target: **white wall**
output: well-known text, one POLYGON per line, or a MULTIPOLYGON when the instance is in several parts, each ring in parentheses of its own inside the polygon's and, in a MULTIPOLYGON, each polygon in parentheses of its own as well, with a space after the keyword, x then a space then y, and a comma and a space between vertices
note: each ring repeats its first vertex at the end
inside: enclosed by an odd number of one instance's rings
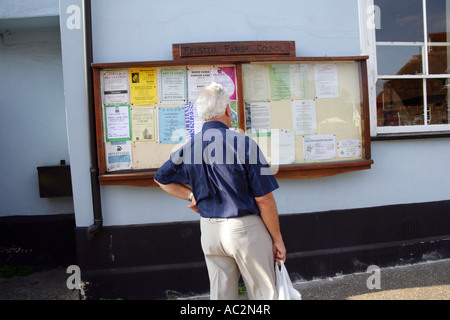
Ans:
MULTIPOLYGON (((297 47, 297 56, 326 56, 360 55, 358 2, 353 0, 340 1, 326 0, 317 1, 295 0, 268 1, 264 0, 189 1, 177 0, 168 2, 160 1, 133 0, 125 2, 120 0, 95 0, 93 6, 94 62, 115 62, 161 60, 172 60, 171 49, 173 43, 192 42, 263 40, 295 40, 297 47)), ((374 142, 372 156, 375 162, 372 169, 324 178, 300 180, 280 180, 280 188, 275 194, 281 214, 310 212, 378 206, 390 204, 422 202, 449 199, 449 179, 444 178, 450 162, 450 139, 431 139, 406 141, 374 142)), ((101 190, 104 225, 119 225, 194 220, 199 218, 186 208, 187 202, 172 197, 157 188, 144 188, 121 186, 102 186, 101 190)), ((84 111, 70 107, 78 119, 69 124, 69 145, 84 144, 87 137, 70 136, 70 131, 79 126, 85 130, 84 111)), ((93 223, 88 208, 90 204, 88 200, 79 211, 76 207, 77 226, 87 226, 93 223)), ((77 157, 82 163, 79 167, 83 173, 89 156, 87 148, 77 148, 77 157)), ((84 98, 71 93, 65 104, 85 104, 84 98)), ((84 194, 83 188, 90 188, 85 178, 74 182, 74 187, 84 194)), ((76 58, 80 55, 69 48, 63 51, 63 57, 76 58)), ((64 22, 65 6, 77 1, 61 0, 61 15, 64 22)), ((65 40, 72 41, 75 34, 63 29, 63 45, 65 40)), ((64 69, 65 73, 80 76, 78 71, 64 69)), ((77 45, 76 41, 71 44, 72 49, 77 45)), ((72 82, 71 87, 78 85, 72 82)))
POLYGON ((58 0, 38 0, 40 1, 32 0, 1 0, 0 11, 0 19, 7 19, 30 18, 43 17, 54 16, 58 16, 58 0))
MULTIPOLYGON (((0 138, 0 162, 2 175, 0 181, 0 216, 21 215, 37 215, 73 213, 72 197, 45 199, 40 199, 37 166, 59 165, 61 158, 69 162, 66 129, 66 121, 64 104, 59 26, 42 28, 0 30, 2 37, 0 44, 0 107, 1 113, 0 138)), ((34 25, 31 17, 26 25, 34 25)), ((3 26, 8 24, 2 21, 3 26)), ((15 28, 20 25, 15 23, 15 28)))
POLYGON ((128 1, 112 0, 95 0, 93 4, 94 62, 111 62, 165 60, 172 60, 172 43, 227 41, 278 40, 296 40, 297 56, 333 56, 359 55, 358 1, 350 0, 333 1, 329 0, 281 0, 277 1, 269 0, 189 0, 155 1, 133 0, 128 1))

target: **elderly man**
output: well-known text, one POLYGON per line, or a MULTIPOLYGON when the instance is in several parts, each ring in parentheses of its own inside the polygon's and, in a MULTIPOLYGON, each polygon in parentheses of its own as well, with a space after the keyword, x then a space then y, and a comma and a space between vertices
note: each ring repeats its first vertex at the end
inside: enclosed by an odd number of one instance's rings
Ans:
POLYGON ((250 299, 277 299, 275 283, 274 261, 286 260, 286 251, 280 230, 277 208, 272 192, 277 189, 278 185, 267 163, 255 142, 245 135, 229 130, 231 123, 231 111, 228 93, 221 85, 213 83, 202 91, 196 102, 196 109, 199 115, 204 121, 202 132, 195 135, 191 141, 171 155, 170 159, 156 173, 155 180, 163 190, 172 195, 190 201, 188 207, 201 215, 201 243, 207 266, 210 283, 210 299, 237 299, 239 275, 242 275, 250 299))

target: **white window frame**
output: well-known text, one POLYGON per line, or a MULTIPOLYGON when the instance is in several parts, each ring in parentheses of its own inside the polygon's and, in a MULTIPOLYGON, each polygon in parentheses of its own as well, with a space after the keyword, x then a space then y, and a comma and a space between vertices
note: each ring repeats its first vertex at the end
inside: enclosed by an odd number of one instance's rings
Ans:
MULTIPOLYGON (((428 112, 426 79, 441 79, 446 78, 450 79, 450 74, 429 74, 428 55, 426 51, 428 47, 427 13, 426 0, 422 0, 424 25, 424 42, 377 42, 375 36, 377 24, 380 22, 378 14, 380 14, 374 4, 374 0, 358 0, 360 25, 360 31, 361 55, 368 55, 368 71, 369 99, 371 130, 371 136, 387 134, 419 133, 432 132, 446 132, 450 131, 450 124, 444 124, 440 125, 432 124, 428 124, 428 112), (424 91, 424 124, 412 126, 387 126, 381 127, 377 126, 376 86, 377 80, 388 80, 391 79, 422 79, 424 91), (422 47, 423 74, 417 75, 379 75, 377 65, 377 46, 415 46, 422 47)), ((450 46, 450 42, 433 43, 432 46, 450 46)))

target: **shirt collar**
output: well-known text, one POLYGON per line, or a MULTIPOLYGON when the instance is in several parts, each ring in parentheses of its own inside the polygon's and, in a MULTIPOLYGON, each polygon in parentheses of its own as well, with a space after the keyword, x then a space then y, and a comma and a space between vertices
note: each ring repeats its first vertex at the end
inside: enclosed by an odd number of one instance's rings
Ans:
POLYGON ((221 129, 219 128, 225 129, 229 129, 225 124, 219 121, 208 121, 203 124, 202 131, 206 131, 206 130, 215 128, 216 129, 221 129))

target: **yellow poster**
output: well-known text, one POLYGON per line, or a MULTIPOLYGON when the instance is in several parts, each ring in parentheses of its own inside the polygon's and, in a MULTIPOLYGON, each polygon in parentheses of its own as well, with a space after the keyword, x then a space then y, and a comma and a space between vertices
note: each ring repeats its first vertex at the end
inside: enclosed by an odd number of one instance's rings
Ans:
POLYGON ((156 68, 150 68, 148 69, 130 69, 130 82, 131 104, 134 105, 148 105, 157 104, 157 83, 156 68))

